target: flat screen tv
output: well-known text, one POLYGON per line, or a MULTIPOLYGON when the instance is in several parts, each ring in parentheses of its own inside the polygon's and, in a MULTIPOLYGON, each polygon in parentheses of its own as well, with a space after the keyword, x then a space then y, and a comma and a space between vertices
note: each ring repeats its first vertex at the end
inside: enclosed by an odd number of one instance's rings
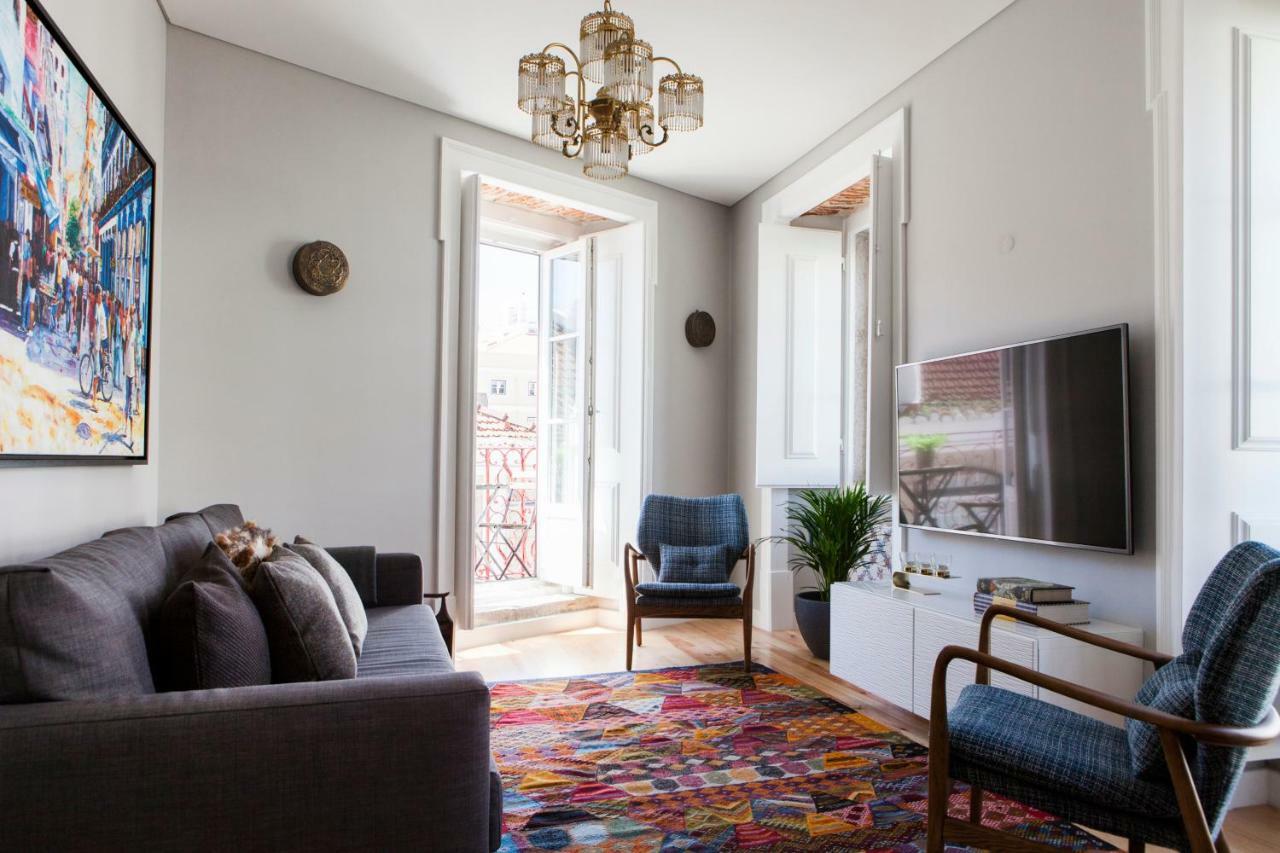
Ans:
POLYGON ((901 366, 896 371, 898 481, 900 522, 909 527, 1132 554, 1131 492, 1127 324, 901 366))

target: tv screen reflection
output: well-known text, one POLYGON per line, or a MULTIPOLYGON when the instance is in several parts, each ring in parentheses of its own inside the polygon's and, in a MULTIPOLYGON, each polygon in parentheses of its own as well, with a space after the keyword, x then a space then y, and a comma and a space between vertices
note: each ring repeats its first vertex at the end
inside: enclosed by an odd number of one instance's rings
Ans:
POLYGON ((904 366, 897 368, 899 501, 901 523, 914 526, 1128 552, 1131 548, 1127 411, 1127 327, 1114 328, 904 366))

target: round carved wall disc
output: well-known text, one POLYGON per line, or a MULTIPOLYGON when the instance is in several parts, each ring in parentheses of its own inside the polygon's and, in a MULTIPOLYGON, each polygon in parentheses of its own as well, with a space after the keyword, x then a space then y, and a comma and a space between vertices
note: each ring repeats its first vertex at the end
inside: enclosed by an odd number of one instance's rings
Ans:
POLYGON ((699 310, 691 313, 686 320, 685 329, 686 338, 690 345, 696 348, 707 347, 714 341, 716 332, 715 322, 711 315, 704 311, 699 310))
POLYGON ((349 276, 349 265, 345 254, 334 244, 324 241, 314 241, 299 248, 293 257, 292 268, 294 279, 300 287, 309 293, 320 296, 333 294, 343 289, 349 276))

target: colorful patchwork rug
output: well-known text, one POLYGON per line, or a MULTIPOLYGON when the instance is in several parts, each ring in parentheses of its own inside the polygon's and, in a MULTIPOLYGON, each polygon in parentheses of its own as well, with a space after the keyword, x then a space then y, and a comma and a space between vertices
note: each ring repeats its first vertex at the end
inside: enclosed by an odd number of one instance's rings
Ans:
MULTIPOLYGON (((721 664, 492 684, 492 745, 506 792, 503 850, 644 850, 923 851, 926 845, 927 750, 908 738, 785 675, 760 667, 745 675, 740 664, 721 664)), ((1074 826, 1015 802, 988 794, 984 801, 984 823, 1071 851, 1112 848, 1074 826)), ((967 795, 958 784, 952 812, 967 814, 967 795)))

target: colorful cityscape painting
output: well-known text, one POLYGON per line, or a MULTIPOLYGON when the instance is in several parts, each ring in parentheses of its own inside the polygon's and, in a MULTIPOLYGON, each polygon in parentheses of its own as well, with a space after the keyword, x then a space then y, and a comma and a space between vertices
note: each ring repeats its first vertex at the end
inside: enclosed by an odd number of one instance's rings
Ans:
POLYGON ((139 461, 146 460, 155 164, 36 2, 0 2, 0 459, 94 458, 139 461))

